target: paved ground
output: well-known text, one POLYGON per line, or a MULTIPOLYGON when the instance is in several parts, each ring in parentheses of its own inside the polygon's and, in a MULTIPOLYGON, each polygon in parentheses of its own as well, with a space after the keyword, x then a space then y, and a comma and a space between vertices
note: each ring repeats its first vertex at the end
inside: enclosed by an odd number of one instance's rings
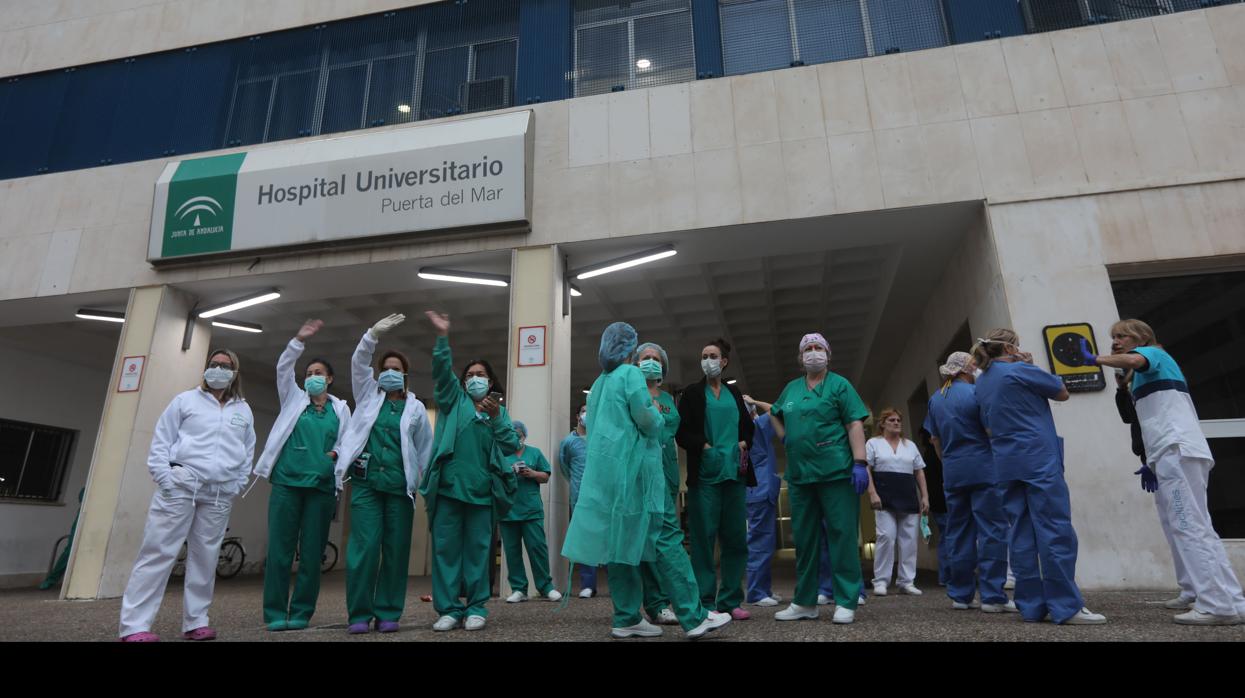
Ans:
MULTIPOLYGON (((1178 626, 1171 622, 1172 613, 1154 603, 1172 595, 1164 592, 1089 592, 1088 607, 1109 617, 1106 626, 1078 627, 1023 623, 1014 615, 952 611, 943 590, 924 577, 917 582, 927 593, 919 597, 890 595, 883 598, 871 597, 852 626, 835 626, 830 621, 831 610, 823 606, 820 620, 782 623, 772 620, 777 608, 751 608, 753 620, 734 622, 710 637, 714 641, 1047 641, 1245 641, 1245 626, 1206 628, 1178 626)), ((271 633, 264 629, 260 616, 261 580, 257 575, 219 582, 211 617, 223 640, 284 642, 521 641, 607 641, 612 606, 608 597, 574 599, 564 608, 541 600, 509 605, 498 599, 490 603, 489 626, 481 632, 434 633, 429 627, 436 617, 431 605, 418 599, 431 591, 428 577, 412 577, 402 630, 396 634, 349 637, 345 632, 344 572, 337 570, 325 576, 319 611, 307 631, 271 633)), ((120 599, 92 602, 61 602, 54 591, 21 590, 0 592, 0 641, 113 641, 116 637, 120 599)), ((176 638, 180 631, 181 591, 179 580, 172 581, 154 630, 165 638, 176 638)), ((790 570, 780 570, 774 591, 789 598, 793 585, 790 570)), ((683 634, 678 627, 667 627, 663 639, 626 641, 632 643, 682 640, 683 634)))

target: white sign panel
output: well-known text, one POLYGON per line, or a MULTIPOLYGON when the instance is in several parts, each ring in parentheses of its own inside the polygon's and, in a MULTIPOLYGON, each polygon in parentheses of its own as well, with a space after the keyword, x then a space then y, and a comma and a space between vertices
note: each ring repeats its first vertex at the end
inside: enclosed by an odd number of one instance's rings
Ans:
POLYGON ((530 226, 532 113, 522 112, 294 144, 170 163, 157 182, 149 246, 149 262, 334 243, 429 231, 523 229, 530 226))
POLYGON ((545 343, 546 327, 541 326, 519 328, 518 367, 524 367, 541 366, 545 365, 545 343))
POLYGON ((123 359, 117 390, 119 392, 135 392, 140 389, 143 370, 145 362, 145 356, 130 356, 123 359))

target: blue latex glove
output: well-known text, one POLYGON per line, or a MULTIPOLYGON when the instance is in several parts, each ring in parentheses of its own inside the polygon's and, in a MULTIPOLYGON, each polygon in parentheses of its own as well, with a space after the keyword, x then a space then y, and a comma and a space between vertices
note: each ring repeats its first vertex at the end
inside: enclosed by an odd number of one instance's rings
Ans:
POLYGON ((1080 356, 1084 363, 1084 365, 1092 366, 1097 364, 1097 357, 1090 349, 1089 344, 1087 339, 1081 337, 1080 342, 1080 356))
POLYGON ((1156 492, 1158 487, 1156 474, 1147 466, 1143 464, 1139 470, 1133 473, 1141 475, 1141 486, 1144 491, 1151 493, 1156 492))
POLYGON ((855 490, 858 495, 864 494, 868 487, 868 476, 865 463, 864 461, 856 461, 853 466, 852 473, 852 479, 855 490))

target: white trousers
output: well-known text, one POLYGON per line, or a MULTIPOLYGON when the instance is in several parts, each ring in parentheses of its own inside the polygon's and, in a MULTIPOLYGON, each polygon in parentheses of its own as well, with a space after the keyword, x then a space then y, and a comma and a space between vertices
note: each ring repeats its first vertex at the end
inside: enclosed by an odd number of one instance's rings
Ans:
POLYGON ((1168 448, 1153 458, 1152 466, 1158 481, 1156 505, 1164 533, 1169 543, 1182 596, 1196 598, 1194 608, 1200 612, 1223 616, 1245 613, 1245 596, 1228 559, 1224 545, 1213 528, 1207 505, 1207 486, 1213 460, 1182 456, 1178 448, 1168 448))
POLYGON ((227 526, 234 493, 221 491, 221 487, 206 486, 195 491, 187 484, 176 483, 157 490, 152 499, 145 527, 143 541, 123 597, 120 618, 120 636, 150 631, 160 607, 171 573, 184 541, 187 545, 182 632, 209 625, 207 613, 212 600, 219 551, 227 526))
POLYGON ((898 585, 902 586, 914 583, 916 571, 919 514, 910 514, 896 513, 885 510, 875 511, 876 541, 874 555, 874 584, 882 583, 889 586, 896 557, 899 558, 898 585))

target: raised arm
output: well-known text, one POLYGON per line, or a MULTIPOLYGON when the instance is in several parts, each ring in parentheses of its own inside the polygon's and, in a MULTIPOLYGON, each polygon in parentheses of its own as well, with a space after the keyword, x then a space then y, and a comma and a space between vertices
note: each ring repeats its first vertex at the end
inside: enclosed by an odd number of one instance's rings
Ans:
POLYGON ((392 314, 380 320, 371 328, 364 333, 352 357, 351 369, 352 373, 352 384, 356 406, 362 397, 369 395, 378 388, 376 379, 373 375, 371 363, 381 335, 393 329, 405 320, 405 316, 401 314, 392 314))
POLYGON ((276 378, 280 404, 284 406, 290 401, 297 398, 300 392, 295 375, 296 362, 305 350, 305 344, 323 326, 323 322, 319 320, 307 320, 279 357, 276 367, 276 378))

